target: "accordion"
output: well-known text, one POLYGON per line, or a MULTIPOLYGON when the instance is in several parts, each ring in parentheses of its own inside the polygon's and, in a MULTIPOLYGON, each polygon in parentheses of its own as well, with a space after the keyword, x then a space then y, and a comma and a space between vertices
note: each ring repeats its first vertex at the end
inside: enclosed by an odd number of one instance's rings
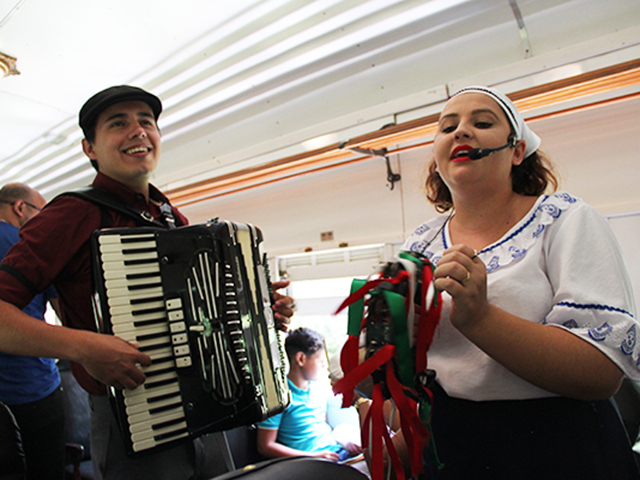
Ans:
POLYGON ((94 310, 100 331, 118 336, 138 346, 153 359, 150 367, 141 367, 146 376, 145 382, 135 389, 122 391, 110 388, 112 403, 129 455, 181 440, 259 422, 286 409, 290 398, 286 377, 286 362, 280 335, 276 329, 272 309, 272 295, 268 267, 260 230, 250 225, 215 220, 208 223, 165 230, 148 227, 100 230, 94 233, 92 239, 94 279, 94 310))

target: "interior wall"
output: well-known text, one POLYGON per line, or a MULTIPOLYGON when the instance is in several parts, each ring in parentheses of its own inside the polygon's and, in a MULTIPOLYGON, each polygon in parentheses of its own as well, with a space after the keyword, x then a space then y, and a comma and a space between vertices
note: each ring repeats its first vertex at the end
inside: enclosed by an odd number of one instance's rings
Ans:
POLYGON ((604 215, 613 215, 640 211, 640 191, 637 180, 640 169, 640 123, 637 116, 640 111, 640 97, 588 108, 580 111, 531 122, 531 127, 542 139, 541 149, 550 155, 562 176, 562 188, 583 199, 597 209, 604 215))
MULTIPOLYGON (((315 250, 335 248, 346 242, 349 246, 402 241, 407 234, 407 228, 403 214, 409 201, 412 205, 418 203, 421 210, 431 209, 423 198, 411 198, 416 192, 408 192, 418 161, 407 162, 403 157, 403 182, 391 190, 387 187, 385 162, 379 158, 373 158, 335 169, 309 174, 227 196, 181 209, 194 223, 216 216, 241 223, 252 223, 263 230, 266 250, 272 255, 302 252, 309 248, 315 250), (323 242, 320 235, 324 232, 333 232, 333 240, 323 242)), ((394 171, 398 171, 398 158, 392 160, 394 171)))
POLYGON ((609 218, 609 223, 620 245, 627 268, 633 289, 636 309, 636 316, 638 313, 637 307, 640 306, 640 249, 638 249, 638 238, 640 238, 640 214, 627 215, 617 216, 609 218))
MULTIPOLYGON (((435 210, 426 201, 422 188, 425 164, 431 156, 431 147, 426 147, 391 156, 392 169, 401 173, 402 179, 392 191, 387 187, 385 162, 379 158, 366 159, 349 165, 289 179, 181 208, 194 224, 216 216, 239 222, 256 224, 264 231, 266 250, 272 255, 303 252, 308 247, 315 251, 337 247, 344 242, 350 246, 403 241, 420 223, 435 215, 435 210), (320 233, 333 231, 334 241, 320 242, 320 233)), ((562 189, 582 198, 605 215, 620 214, 640 211, 640 190, 637 186, 638 156, 640 149, 640 124, 637 120, 637 113, 640 109, 640 98, 601 106, 530 122, 531 126, 543 139, 542 147, 554 161, 562 177, 562 189)))

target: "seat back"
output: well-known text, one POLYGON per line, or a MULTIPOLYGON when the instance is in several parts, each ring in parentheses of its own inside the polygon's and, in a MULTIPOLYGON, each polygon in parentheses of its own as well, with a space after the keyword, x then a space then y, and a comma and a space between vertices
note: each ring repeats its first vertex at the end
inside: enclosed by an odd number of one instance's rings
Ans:
POLYGON ((248 469, 239 469, 209 480, 270 480, 275 479, 298 480, 368 480, 368 476, 352 467, 332 462, 324 459, 313 457, 284 457, 260 462, 248 469))
POLYGON ((62 360, 58 362, 58 367, 60 371, 61 383, 65 413, 65 442, 82 445, 84 448, 84 459, 90 459, 90 410, 88 393, 78 384, 71 371, 68 362, 62 360))
POLYGON ((227 431, 226 430, 225 434, 231 455, 236 469, 240 468, 266 460, 258 451, 257 446, 257 429, 252 426, 241 426, 227 431))

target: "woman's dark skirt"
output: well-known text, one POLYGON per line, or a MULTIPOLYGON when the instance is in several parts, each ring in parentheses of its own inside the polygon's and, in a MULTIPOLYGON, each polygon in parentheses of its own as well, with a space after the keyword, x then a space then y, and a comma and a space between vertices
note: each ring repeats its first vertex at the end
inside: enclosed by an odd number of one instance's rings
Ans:
POLYGON ((617 411, 611 401, 580 401, 559 397, 530 400, 476 402, 451 398, 436 384, 433 389, 434 399, 432 424, 437 451, 444 468, 435 474, 432 463, 426 460, 427 472, 420 478, 432 480, 526 479, 547 480, 640 480, 640 474, 630 443, 617 411))

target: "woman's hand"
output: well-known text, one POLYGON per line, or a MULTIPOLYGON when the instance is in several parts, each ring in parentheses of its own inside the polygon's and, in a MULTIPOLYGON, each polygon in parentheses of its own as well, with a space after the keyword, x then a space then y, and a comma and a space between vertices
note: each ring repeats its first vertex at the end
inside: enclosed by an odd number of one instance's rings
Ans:
POLYGON ((489 313, 489 304, 487 298, 487 279, 486 268, 483 262, 479 259, 475 250, 463 244, 459 244, 447 249, 439 262, 434 274, 434 284, 437 289, 449 293, 453 299, 450 314, 450 321, 456 328, 461 329, 482 321, 489 313))

